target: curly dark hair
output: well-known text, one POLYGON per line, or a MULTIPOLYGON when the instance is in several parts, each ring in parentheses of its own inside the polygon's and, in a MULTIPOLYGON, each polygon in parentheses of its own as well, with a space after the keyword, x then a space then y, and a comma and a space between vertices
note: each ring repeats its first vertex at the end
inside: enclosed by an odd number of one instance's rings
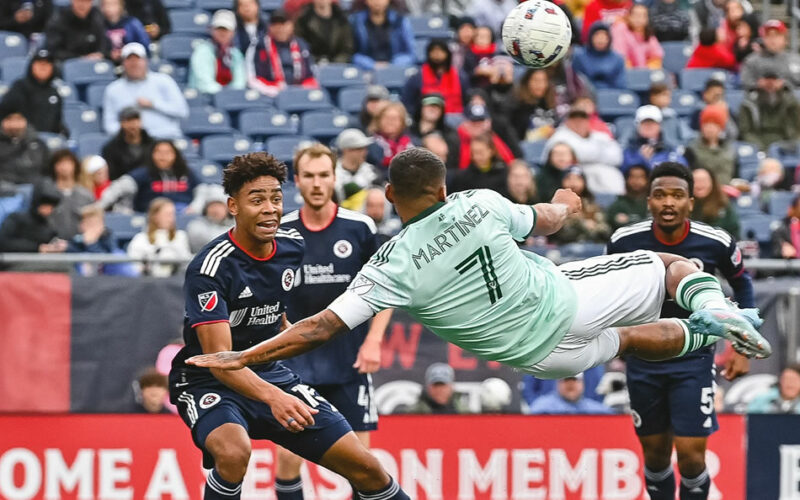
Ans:
POLYGON ((47 169, 47 174, 51 179, 55 180, 56 176, 55 171, 55 165, 66 158, 74 164, 74 177, 76 181, 79 181, 81 172, 81 167, 80 162, 76 155, 70 149, 60 149, 51 154, 47 169))
POLYGON ((235 156, 223 171, 223 187, 226 193, 230 196, 236 196, 243 185, 256 179, 263 176, 271 176, 277 179, 281 183, 286 181, 288 169, 285 164, 277 159, 271 154, 264 152, 255 152, 243 155, 235 156))
POLYGON ((659 164, 651 171, 649 178, 649 183, 651 187, 654 180, 661 177, 676 177, 685 180, 688 185, 688 191, 689 197, 693 197, 693 192, 694 182, 692 172, 685 166, 679 163, 667 161, 659 164))

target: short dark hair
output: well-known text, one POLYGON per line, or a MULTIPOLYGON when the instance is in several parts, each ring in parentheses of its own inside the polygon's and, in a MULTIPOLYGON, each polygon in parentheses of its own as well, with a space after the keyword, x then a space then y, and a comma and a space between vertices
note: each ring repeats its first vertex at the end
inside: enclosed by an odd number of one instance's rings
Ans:
POLYGON ((50 178, 54 180, 56 176, 55 169, 55 165, 65 159, 66 159, 72 162, 74 166, 74 178, 77 182, 80 179, 81 169, 80 161, 72 151, 68 149, 61 149, 52 153, 48 164, 47 173, 50 178))
POLYGON ((155 367, 151 367, 143 372, 138 379, 138 382, 141 389, 149 387, 160 387, 167 388, 168 384, 167 377, 158 371, 155 367))
POLYGON ((710 46, 714 45, 717 41, 717 36, 715 28, 708 27, 701 30, 699 34, 699 39, 700 45, 706 46, 710 46))
POLYGON ((405 199, 410 199, 429 194, 435 194, 435 190, 445 183, 446 169, 444 164, 437 156, 427 149, 415 147, 401 152, 392 159, 389 168, 389 180, 396 195, 405 199))
POLYGON ((677 177, 686 181, 688 185, 689 197, 693 197, 693 173, 685 166, 676 162, 667 161, 659 164, 654 168, 650 174, 649 182, 652 189, 652 184, 657 178, 664 177, 677 177))
POLYGON ((725 89, 725 84, 721 80, 712 77, 708 79, 705 83, 705 85, 703 91, 704 92, 712 88, 717 87, 724 89, 725 89))
POLYGON ((270 154, 265 152, 256 152, 243 155, 235 156, 223 171, 223 187, 226 193, 230 196, 235 196, 239 191, 243 185, 256 179, 263 176, 271 176, 277 179, 281 183, 285 182, 287 175, 287 168, 285 164, 270 154))
POLYGON ((670 87, 666 83, 660 82, 656 82, 651 84, 648 92, 650 96, 658 95, 668 91, 670 91, 670 87))

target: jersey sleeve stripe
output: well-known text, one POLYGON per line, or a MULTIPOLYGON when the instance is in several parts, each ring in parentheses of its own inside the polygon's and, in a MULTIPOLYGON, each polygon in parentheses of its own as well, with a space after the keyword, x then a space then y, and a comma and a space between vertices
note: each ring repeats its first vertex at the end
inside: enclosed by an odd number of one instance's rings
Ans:
POLYGON ((218 255, 225 251, 227 247, 232 246, 226 239, 215 246, 212 250, 208 252, 202 263, 200 271, 203 274, 208 274, 209 270, 212 266, 214 261, 218 255))
POLYGON ((639 226, 635 225, 619 229, 611 236, 610 241, 615 242, 621 238, 630 235, 647 231, 650 229, 650 221, 645 225, 639 226))
POLYGON ((235 248, 231 246, 216 259, 210 271, 209 276, 214 277, 217 271, 222 260, 233 252, 235 248))
POLYGON ((368 227, 373 234, 377 233, 377 228, 372 218, 361 213, 346 209, 340 207, 336 215, 344 219, 362 222, 368 227))
POLYGON ((705 226, 707 227, 692 224, 690 231, 694 233, 714 239, 722 243, 726 246, 729 246, 732 241, 732 237, 723 231, 715 229, 710 226, 705 226))
POLYGON ((198 326, 210 324, 221 323, 229 323, 229 319, 220 319, 216 320, 213 320, 201 322, 196 323, 191 325, 191 328, 194 328, 198 326))
POLYGON ((292 222, 298 220, 299 216, 299 210, 295 210, 285 215, 281 218, 281 223, 288 222, 292 222))

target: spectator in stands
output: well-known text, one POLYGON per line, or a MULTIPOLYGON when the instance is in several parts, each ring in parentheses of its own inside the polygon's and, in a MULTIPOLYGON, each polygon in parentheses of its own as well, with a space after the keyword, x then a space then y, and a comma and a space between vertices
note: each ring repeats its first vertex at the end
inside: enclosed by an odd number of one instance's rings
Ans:
POLYGON ((294 35, 294 24, 283 9, 277 9, 271 14, 268 27, 267 34, 254 45, 249 48, 246 57, 246 62, 248 85, 265 95, 274 96, 289 85, 297 85, 309 88, 317 88, 319 85, 313 73, 313 61, 306 42, 294 35))
POLYGON ((140 112, 143 127, 151 134, 156 137, 168 138, 181 137, 180 120, 189 116, 188 105, 180 89, 170 75, 149 71, 146 50, 140 43, 126 44, 121 53, 123 60, 123 75, 106 87, 103 100, 103 119, 105 133, 116 134, 120 128, 119 115, 124 108, 133 107, 140 112))
POLYGON ((124 4, 124 0, 101 0, 101 12, 104 19, 105 33, 110 45, 110 59, 118 64, 121 62, 121 50, 127 44, 133 42, 139 43, 147 49, 150 44, 150 38, 141 22, 136 18, 126 14, 124 4))
POLYGON ((110 185, 111 181, 109 175, 109 169, 106 161, 101 155, 89 155, 83 159, 81 166, 80 184, 92 194, 95 200, 99 200, 104 190, 110 185))
POLYGON ((152 148, 154 140, 142 126, 141 113, 134 107, 125 107, 120 111, 118 116, 120 127, 116 135, 103 146, 101 155, 108 162, 109 178, 113 181, 145 163, 148 154, 152 148))
POLYGON ((661 125, 663 117, 659 108, 653 105, 645 105, 636 110, 635 121, 636 133, 630 140, 623 154, 622 170, 624 170, 633 165, 645 165, 651 169, 656 165, 665 161, 675 161, 686 164, 685 159, 679 149, 667 140, 662 132, 661 125))
POLYGON ((699 39, 699 44, 696 48, 686 64, 686 68, 718 68, 730 71, 734 71, 738 68, 738 63, 733 53, 723 44, 718 42, 717 37, 717 29, 711 28, 705 28, 700 32, 699 39))
POLYGON ((172 201, 179 210, 185 210, 194 200, 195 206, 188 210, 195 213, 199 212, 198 204, 202 207, 203 200, 199 196, 195 197, 194 192, 199 183, 196 177, 188 168, 182 155, 170 140, 157 140, 154 144, 146 165, 135 169, 115 180, 102 194, 100 203, 106 210, 118 204, 123 206, 131 205, 134 212, 145 212, 154 198, 165 197, 172 201))
POLYGON ((152 367, 145 371, 138 379, 136 383, 138 390, 136 396, 136 404, 131 413, 157 414, 172 414, 165 406, 165 402, 168 395, 168 384, 167 377, 152 367))
POLYGON ((220 189, 213 195, 206 197, 205 205, 202 212, 202 216, 195 218, 188 223, 186 231, 191 252, 196 253, 200 251, 206 244, 225 232, 232 227, 233 221, 229 214, 227 206, 227 195, 220 189))
POLYGON ((384 86, 372 84, 367 87, 367 92, 359 116, 359 121, 362 131, 367 131, 373 122, 378 111, 390 102, 390 93, 384 86))
POLYGON ((499 157, 490 134, 486 133, 472 138, 470 142, 470 162, 467 168, 456 173, 451 183, 451 191, 458 192, 473 189, 490 189, 502 194, 506 191, 508 172, 507 164, 499 157))
POLYGON ((368 154, 368 161, 386 171, 391 160, 396 154, 413 146, 412 140, 406 129, 407 115, 404 106, 398 102, 390 102, 379 110, 372 125, 374 143, 370 147, 368 154))
POLYGON ((605 243, 611 234, 610 228, 606 221, 603 211, 594 201, 594 196, 587 186, 586 179, 582 167, 571 167, 564 173, 560 188, 569 189, 581 197, 582 204, 580 216, 570 218, 559 231, 548 237, 549 241, 560 245, 564 244, 581 242, 594 243, 605 243))
POLYGON ((367 192, 364 207, 364 213, 372 219, 376 225, 379 244, 383 244, 399 232, 402 228, 402 222, 399 217, 393 214, 392 205, 386 200, 383 188, 370 188, 367 192))
POLYGON ((738 64, 741 64, 752 52, 760 51, 762 47, 758 38, 759 26, 759 22, 754 13, 745 16, 736 24, 732 49, 738 64))
POLYGON ((561 379, 557 382, 557 390, 539 397, 530 404, 529 414, 613 414, 612 410, 604 404, 584 396, 584 378, 582 373, 561 379))
POLYGON ((434 15, 444 15, 444 17, 457 18, 465 15, 467 10, 472 4, 474 0, 449 0, 444 3, 439 0, 405 0, 403 2, 408 10, 408 14, 415 16, 436 14, 434 15))
MULTIPOLYGON (((728 111, 728 116, 732 118, 732 114, 725 99, 725 84, 719 80, 711 78, 706 81, 704 89, 701 94, 701 96, 704 106, 698 108, 692 115, 689 122, 691 129, 699 131, 700 125, 699 119, 702 109, 709 105, 715 105, 723 107, 728 111)), ((739 130, 734 120, 729 118, 726 125, 725 132, 727 138, 734 139, 739 137, 739 130)))
POLYGON ((800 258, 800 194, 793 199, 785 217, 782 221, 780 226, 774 230, 772 235, 773 257, 785 259, 795 259, 800 258))
POLYGON ((255 44, 266 35, 267 28, 267 24, 261 12, 260 5, 258 0, 234 0, 234 10, 236 14, 236 30, 235 43, 242 54, 245 54, 250 46, 255 44))
POLYGON ((478 59, 471 49, 475 37, 476 27, 475 19, 467 16, 456 19, 454 27, 455 31, 455 38, 451 43, 450 48, 453 56, 452 63, 458 70, 469 76, 473 74, 474 70, 477 65, 478 59))
POLYGON ((312 56, 320 63, 351 63, 355 49, 352 28, 349 22, 347 15, 337 2, 330 0, 315 0, 303 8, 295 26, 296 34, 308 43, 312 56))
POLYGON ((673 41, 683 41, 688 39, 689 35, 689 16, 688 11, 681 7, 680 0, 656 0, 651 4, 650 13, 650 20, 649 25, 653 28, 655 36, 660 42, 673 41))
POLYGON ((429 150, 433 153, 445 164, 448 169, 459 169, 459 157, 460 145, 455 146, 452 150, 446 139, 438 132, 430 132, 422 137, 421 142, 421 146, 429 150))
POLYGON ((93 6, 92 0, 71 0, 70 5, 60 8, 48 24, 46 30, 46 40, 48 49, 55 59, 60 61, 73 58, 82 57, 98 60, 109 57, 110 53, 110 45, 105 33, 105 26, 103 17, 99 10, 93 6))
POLYGON ((625 194, 618 197, 606 210, 606 217, 612 232, 624 226, 642 221, 648 218, 648 209, 647 204, 649 168, 644 165, 633 165, 625 172, 625 194))
POLYGON ((171 24, 169 18, 161 0, 127 0, 126 4, 128 13, 140 20, 151 40, 158 40, 164 35, 170 33, 171 29, 171 24))
POLYGON ((736 153, 732 141, 727 140, 724 133, 728 117, 727 108, 717 105, 710 105, 703 110, 700 116, 700 135, 688 145, 685 155, 691 169, 703 167, 713 172, 720 184, 729 184, 733 177, 736 165, 736 153))
POLYGON ((53 7, 52 0, 8 0, 0 3, 0 30, 16 32, 21 34, 28 38, 34 33, 42 33, 45 29, 46 24, 51 16, 53 7))
POLYGON ((783 369, 776 387, 771 388, 767 393, 758 396, 751 401, 748 406, 747 413, 784 414, 800 414, 800 365, 790 365, 783 369))
MULTIPOLYGON (((105 225, 103 208, 93 204, 83 207, 80 212, 79 232, 67 243, 66 253, 125 254, 119 247, 115 237, 105 225)), ((82 276, 111 275, 138 276, 131 264, 127 263, 97 264, 84 262, 76 265, 76 271, 82 276)))
MULTIPOLYGON (((506 111, 503 103, 510 97, 501 93, 494 93, 478 88, 472 88, 469 93, 467 109, 477 105, 484 107, 491 121, 490 128, 507 146, 514 158, 522 157, 523 153, 519 144, 520 141, 510 121, 506 115, 506 111)), ((468 113, 465 107, 465 118, 468 113)), ((510 164, 511 160, 503 160, 510 164)), ((475 131, 478 134, 479 126, 475 131)), ((497 151, 502 151, 499 147, 497 151)))
POLYGON ((448 168, 456 167, 458 163, 458 158, 456 154, 459 150, 459 140, 458 133, 445 122, 445 99, 440 93, 430 93, 422 96, 421 102, 417 105, 412 124, 410 128, 410 134, 416 145, 420 144, 423 137, 431 133, 437 133, 443 137, 447 143, 448 150, 455 153, 449 156, 449 163, 445 162, 448 168))
POLYGON ((655 106, 661 111, 662 117, 661 128, 664 139, 668 142, 675 144, 681 144, 691 139, 695 135, 688 131, 686 126, 672 107, 672 90, 669 85, 663 82, 652 83, 648 92, 649 99, 649 103, 655 106))
POLYGON ((81 174, 79 159, 68 148, 53 153, 50 159, 48 172, 49 176, 54 182, 61 195, 61 201, 55 209, 51 219, 57 230, 58 237, 67 241, 77 234, 80 220, 81 209, 95 201, 94 196, 78 182, 81 174))
POLYGON ((483 1, 477 0, 473 0, 470 7, 468 9, 467 14, 475 20, 478 26, 485 26, 491 29, 493 33, 500 33, 504 21, 507 14, 519 3, 515 0, 487 0, 483 1))
POLYGON ((498 92, 504 94, 511 90, 514 81, 513 62, 508 56, 497 54, 497 46, 493 32, 488 26, 477 26, 473 43, 470 48, 476 59, 476 65, 471 76, 471 82, 473 86, 483 89, 491 94, 498 92))
POLYGON ((598 22, 602 22, 606 27, 611 26, 628 14, 630 9, 633 4, 632 0, 592 0, 587 6, 584 15, 582 27, 582 39, 585 44, 591 40, 594 23, 598 22))
POLYGON ((532 205, 539 202, 537 188, 532 170, 524 160, 516 159, 508 166, 508 171, 506 188, 503 193, 508 199, 517 204, 532 205))
POLYGON ((589 117, 591 131, 603 133, 610 138, 614 137, 607 123, 601 118, 597 112, 596 104, 594 98, 590 95, 580 95, 574 99, 572 107, 575 109, 584 110, 589 117))
POLYGON ((551 200, 556 191, 561 187, 561 181, 566 171, 572 167, 578 165, 578 161, 574 151, 570 145, 565 142, 556 142, 545 148, 547 152, 543 164, 536 177, 536 183, 539 193, 541 199, 546 202, 551 200))
POLYGON ((507 164, 511 162, 515 157, 509 146, 492 128, 492 120, 485 104, 472 104, 466 109, 465 116, 466 119, 457 129, 460 141, 459 162, 459 167, 463 169, 469 166, 471 159, 471 154, 470 143, 472 139, 484 134, 490 134, 492 138, 495 151, 502 161, 507 164))
POLYGON ((766 22, 761 26, 760 33, 763 43, 763 49, 748 56, 742 63, 740 76, 742 85, 746 90, 761 86, 757 82, 769 74, 775 74, 792 88, 800 87, 800 54, 787 51, 787 28, 783 22, 774 19, 766 22))
POLYGON ((48 154, 47 146, 38 136, 36 132, 29 124, 23 113, 23 103, 16 101, 5 102, 0 113, 0 181, 4 181, 17 184, 34 183, 41 179, 46 165, 48 154))
POLYGON ((16 212, 7 216, 0 227, 0 252, 53 253, 60 253, 65 251, 67 247, 67 242, 57 237, 57 232, 52 221, 52 215, 61 200, 61 195, 53 184, 48 180, 43 180, 35 184, 30 208, 25 211, 16 212))
POLYGON ((367 148, 373 144, 374 140, 364 135, 359 129, 351 128, 341 132, 336 140, 336 147, 338 151, 338 157, 335 169, 335 190, 337 201, 343 205, 350 197, 362 191, 379 184, 382 180, 374 165, 367 162, 367 148))
POLYGON ((42 48, 34 54, 28 67, 26 76, 16 81, 4 96, 0 106, 0 111, 12 102, 23 113, 31 126, 39 132, 65 133, 66 129, 62 120, 62 113, 63 101, 54 82, 57 76, 52 53, 42 48))
POLYGON ((468 413, 467 409, 456 395, 454 390, 455 374, 453 368, 445 363, 435 363, 426 368, 425 379, 425 385, 417 401, 405 409, 404 413, 417 414, 449 414, 468 413))
POLYGON ((691 218, 713 226, 719 227, 727 231, 736 238, 738 238, 740 228, 738 215, 714 175, 710 170, 701 167, 693 170, 694 187, 693 191, 694 203, 691 218))
POLYGON ((462 114, 469 86, 469 79, 452 64, 452 54, 446 39, 434 39, 429 42, 426 50, 427 58, 418 72, 408 78, 402 90, 401 100, 411 115, 417 114, 421 97, 430 94, 439 94, 444 101, 444 112, 450 114, 462 114))
POLYGON ((507 112, 517 135, 521 140, 534 141, 546 140, 553 134, 558 118, 556 104, 555 89, 550 83, 548 74, 545 69, 528 69, 523 75, 516 87, 512 97, 507 104, 507 112))
POLYGON ((408 19, 397 11, 389 8, 389 0, 366 0, 367 9, 351 15, 350 20, 353 30, 355 45, 355 52, 353 56, 353 63, 362 69, 371 70, 391 64, 399 66, 411 66, 415 63, 414 44, 414 37, 411 25, 408 19))
MULTIPOLYGON (((151 200, 147 212, 147 224, 145 229, 134 236, 127 248, 127 253, 131 258, 144 260, 160 258, 189 259, 192 255, 186 233, 176 228, 176 206, 169 198, 157 197, 151 200)), ((175 264, 145 263, 137 266, 142 274, 157 277, 167 277, 176 273, 181 266, 175 264)))
POLYGON ((565 143, 571 147, 575 154, 588 179, 589 187, 594 193, 603 193, 622 194, 624 190, 624 179, 618 167, 622 161, 622 151, 620 146, 614 139, 603 133, 592 131, 588 114, 584 110, 572 107, 564 121, 546 143, 542 157, 547 158, 550 150, 555 144, 565 143))
MULTIPOLYGON (((690 20, 689 31, 690 29, 690 37, 693 43, 697 42, 700 31, 706 28, 717 28, 721 26, 725 16, 725 5, 728 0, 701 0, 694 3, 689 12, 690 20)), ((751 10, 748 3, 746 8, 748 12, 751 10)))
POLYGON ((247 81, 245 71, 244 57, 240 51, 234 44, 234 40, 236 25, 236 17, 232 11, 222 9, 215 12, 210 23, 211 39, 198 44, 194 49, 190 61, 189 68, 188 87, 194 88, 203 93, 215 94, 224 88, 235 89, 245 89, 247 81))
POLYGON ((788 191, 792 189, 792 179, 790 175, 786 175, 786 172, 780 160, 767 157, 760 161, 758 170, 755 179, 748 186, 750 195, 757 200, 763 211, 768 210, 770 200, 776 191, 788 191))
POLYGON ((800 137, 800 104, 779 73, 768 71, 757 80, 757 88, 747 93, 739 111, 739 118, 740 140, 758 145, 763 151, 772 143, 782 141, 797 141, 800 137))
POLYGON ((588 40, 585 47, 575 47, 573 57, 573 66, 575 71, 585 76, 594 87, 598 89, 612 88, 621 89, 626 87, 625 74, 625 61, 622 56, 611 49, 611 33, 607 24, 599 21, 588 31, 588 40))
POLYGON ((649 13, 646 4, 635 3, 631 8, 628 14, 619 22, 614 23, 611 28, 612 49, 624 57, 627 68, 638 68, 661 69, 664 55, 663 49, 654 34, 653 28, 649 24, 649 13))

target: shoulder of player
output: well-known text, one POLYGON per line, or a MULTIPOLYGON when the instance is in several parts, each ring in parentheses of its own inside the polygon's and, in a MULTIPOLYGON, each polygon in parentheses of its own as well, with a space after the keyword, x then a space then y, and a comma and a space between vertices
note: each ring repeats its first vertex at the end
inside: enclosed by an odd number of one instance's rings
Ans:
POLYGON ((275 237, 278 238, 292 240, 303 241, 304 239, 301 233, 296 229, 289 227, 282 226, 277 229, 275 237))
POLYGON ((644 232, 650 231, 652 226, 652 220, 647 220, 617 229, 610 237, 610 242, 615 243, 627 237, 644 232))
POLYGON ((371 217, 361 213, 341 207, 338 207, 336 218, 366 226, 373 235, 377 232, 377 228, 371 217))
POLYGON ((402 238, 408 230, 408 228, 404 228, 396 235, 379 247, 377 251, 373 255, 368 262, 370 264, 374 267, 380 268, 389 262, 391 258, 398 255, 398 252, 394 252, 395 247, 402 246, 403 241, 402 238))
POLYGON ((465 199, 474 198, 478 199, 483 198, 502 198, 502 195, 493 190, 489 189, 468 189, 470 190, 461 191, 450 194, 445 198, 449 201, 453 201, 461 199, 465 199))
POLYGON ((213 278, 217 276, 220 268, 225 265, 226 258, 234 252, 236 248, 234 244, 227 238, 227 234, 217 238, 205 246, 193 259, 187 269, 187 275, 191 273, 195 273, 208 276, 213 278))
POLYGON ((289 223, 298 222, 300 213, 299 209, 290 212, 281 216, 281 225, 289 223))
POLYGON ((705 223, 694 220, 690 220, 690 234, 692 234, 707 239, 713 240, 718 242, 725 246, 726 248, 730 246, 733 241, 733 237, 728 232, 723 229, 709 225, 705 223))

